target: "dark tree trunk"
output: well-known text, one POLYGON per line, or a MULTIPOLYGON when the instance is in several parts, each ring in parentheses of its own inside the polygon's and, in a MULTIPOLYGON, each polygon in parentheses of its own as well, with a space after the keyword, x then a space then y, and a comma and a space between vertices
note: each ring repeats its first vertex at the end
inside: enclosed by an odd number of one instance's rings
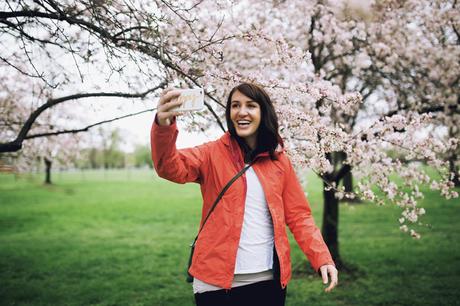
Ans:
POLYGON ((460 187, 459 168, 456 166, 457 158, 456 154, 452 154, 450 158, 449 159, 449 170, 454 173, 454 177, 452 180, 455 185, 455 187, 460 187))
MULTIPOLYGON (((353 178, 351 170, 344 175, 343 180, 343 185, 345 189, 345 192, 353 192, 353 178)), ((352 199, 350 199, 346 198, 341 201, 344 202, 362 203, 361 199, 357 197, 356 197, 352 199)))
POLYGON ((334 195, 335 191, 333 189, 329 190, 324 190, 324 187, 328 187, 324 181, 323 183, 323 189, 324 205, 322 225, 322 234, 324 239, 337 266, 341 266, 341 262, 339 252, 338 235, 339 213, 339 203, 338 199, 334 195))
POLYGON ((45 184, 52 184, 51 179, 51 174, 52 160, 51 160, 46 157, 44 158, 46 174, 45 180, 45 184))
MULTIPOLYGON (((331 153, 327 153, 326 157, 334 166, 334 171, 331 173, 326 173, 321 175, 323 182, 323 194, 324 204, 322 226, 322 235, 324 240, 327 245, 338 270, 345 270, 353 274, 357 268, 345 263, 340 256, 338 236, 339 214, 339 201, 335 196, 336 189, 329 187, 333 185, 337 186, 344 177, 351 169, 349 165, 341 163, 344 159, 341 155, 346 154, 343 152, 335 152, 331 153)), ((293 271, 297 274, 299 273, 300 267, 294 267, 293 271)))
MULTIPOLYGON (((350 170, 345 172, 343 176, 343 185, 345 189, 346 192, 352 192, 353 190, 353 180, 351 171, 351 167, 350 170)), ((336 168, 339 164, 343 164, 347 157, 345 152, 341 151, 342 152, 336 152, 336 158, 331 159, 334 163, 334 168, 336 168)))
POLYGON ((345 190, 345 192, 353 192, 353 179, 351 171, 350 171, 346 173, 343 179, 343 183, 345 190))
MULTIPOLYGON (((458 156, 460 153, 460 149, 459 151, 458 147, 453 149, 454 150, 450 152, 449 151, 450 155, 448 158, 449 164, 449 171, 453 173, 454 173, 454 177, 452 179, 452 183, 453 181, 455 187, 460 187, 459 168, 457 165, 458 160, 458 156)), ((449 138, 454 138, 458 139, 460 136, 459 130, 458 129, 454 129, 454 126, 450 126, 448 130, 448 134, 449 138)), ((453 116, 453 113, 449 115, 453 116)))

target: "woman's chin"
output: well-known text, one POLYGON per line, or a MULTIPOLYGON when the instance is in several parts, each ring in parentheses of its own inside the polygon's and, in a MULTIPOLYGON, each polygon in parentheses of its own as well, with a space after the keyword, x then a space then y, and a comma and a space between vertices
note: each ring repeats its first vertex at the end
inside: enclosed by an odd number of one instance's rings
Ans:
POLYGON ((245 138, 251 135, 252 133, 249 131, 243 131, 237 130, 237 135, 242 138, 245 138))
POLYGON ((240 137, 244 139, 249 137, 253 137, 251 136, 255 135, 255 132, 251 130, 238 130, 237 128, 236 133, 239 137, 240 137))

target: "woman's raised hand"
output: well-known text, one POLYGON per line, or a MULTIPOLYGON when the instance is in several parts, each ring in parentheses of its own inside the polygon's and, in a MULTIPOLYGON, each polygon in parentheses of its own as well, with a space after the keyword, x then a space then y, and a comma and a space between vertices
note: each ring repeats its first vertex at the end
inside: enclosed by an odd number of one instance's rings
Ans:
POLYGON ((173 88, 167 88, 161 93, 159 101, 157 107, 157 118, 158 124, 163 126, 170 125, 171 121, 174 116, 182 115, 182 112, 173 111, 170 109, 179 106, 183 103, 176 98, 180 95, 180 91, 176 90, 173 88))

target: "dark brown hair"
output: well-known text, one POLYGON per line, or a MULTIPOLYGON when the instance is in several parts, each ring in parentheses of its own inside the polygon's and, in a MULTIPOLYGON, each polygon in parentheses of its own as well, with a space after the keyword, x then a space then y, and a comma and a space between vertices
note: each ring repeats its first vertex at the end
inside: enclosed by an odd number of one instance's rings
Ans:
POLYGON ((232 136, 236 139, 245 154, 245 162, 252 161, 255 156, 262 152, 268 152, 272 160, 276 160, 275 151, 278 145, 284 146, 283 142, 278 132, 279 125, 277 116, 271 99, 263 88, 253 83, 241 83, 233 88, 230 92, 228 96, 225 113, 228 130, 232 136), (255 102, 258 103, 261 109, 261 121, 257 131, 257 147, 253 150, 249 147, 243 139, 237 135, 236 130, 230 116, 232 94, 237 91, 238 91, 255 102))

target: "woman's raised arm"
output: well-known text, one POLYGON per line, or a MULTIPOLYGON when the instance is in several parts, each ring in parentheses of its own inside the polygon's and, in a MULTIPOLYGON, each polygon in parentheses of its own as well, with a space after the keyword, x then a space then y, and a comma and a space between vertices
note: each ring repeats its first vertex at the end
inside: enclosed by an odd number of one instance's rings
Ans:
POLYGON ((205 144, 191 148, 176 150, 176 141, 178 133, 176 122, 176 116, 181 115, 180 112, 171 111, 171 107, 179 106, 181 103, 175 100, 180 94, 176 91, 168 89, 163 92, 158 105, 157 112, 151 130, 151 153, 153 162, 155 169, 159 176, 168 180, 178 183, 195 182, 199 183, 203 179, 202 174, 201 167, 204 167, 208 159, 208 145, 205 144))

